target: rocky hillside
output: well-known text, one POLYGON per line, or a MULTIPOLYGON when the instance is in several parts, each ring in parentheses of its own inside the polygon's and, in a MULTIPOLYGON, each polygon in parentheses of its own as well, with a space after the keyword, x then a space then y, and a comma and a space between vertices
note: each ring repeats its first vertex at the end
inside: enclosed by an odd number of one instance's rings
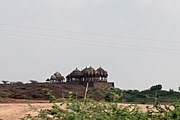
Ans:
POLYGON ((71 92, 73 92, 77 94, 78 98, 84 98, 85 86, 81 85, 69 84, 61 83, 63 84, 52 84, 48 83, 26 84, 16 83, 18 84, 0 84, 0 97, 3 98, 7 98, 24 99, 47 99, 47 95, 46 94, 43 90, 44 89, 48 89, 52 91, 53 95, 57 97, 57 98, 68 97, 68 93, 71 92))

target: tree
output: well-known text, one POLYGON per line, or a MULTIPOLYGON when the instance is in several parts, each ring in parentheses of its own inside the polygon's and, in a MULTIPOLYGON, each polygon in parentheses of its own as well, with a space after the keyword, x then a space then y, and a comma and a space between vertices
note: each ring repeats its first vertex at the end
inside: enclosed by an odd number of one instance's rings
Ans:
POLYGON ((9 81, 7 81, 3 80, 2 83, 4 84, 8 84, 9 81))
POLYGON ((24 83, 20 81, 16 81, 18 82, 10 82, 10 84, 19 84, 19 85, 24 83))
POLYGON ((162 85, 158 84, 159 85, 152 86, 150 89, 150 91, 158 91, 159 89, 159 92, 162 88, 162 85))
POLYGON ((33 84, 37 84, 38 82, 39 81, 33 80, 28 80, 33 84))
POLYGON ((119 102, 122 96, 122 91, 118 88, 109 88, 111 89, 107 89, 103 92, 105 92, 106 98, 104 98, 108 101, 116 101, 117 102, 118 101, 119 102))

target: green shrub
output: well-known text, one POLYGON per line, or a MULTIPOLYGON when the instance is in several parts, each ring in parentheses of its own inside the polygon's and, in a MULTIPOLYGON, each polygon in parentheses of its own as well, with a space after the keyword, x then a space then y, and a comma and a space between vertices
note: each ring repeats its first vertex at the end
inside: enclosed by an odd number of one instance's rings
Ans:
MULTIPOLYGON (((51 109, 47 109, 38 111, 37 109, 35 110, 39 113, 38 114, 37 116, 33 116, 29 114, 22 118, 20 119, 23 120, 180 120, 180 101, 178 100, 177 102, 167 105, 166 104, 163 108, 160 104, 156 104, 151 108, 147 107, 147 111, 143 112, 141 110, 139 106, 135 105, 121 106, 114 102, 102 102, 104 101, 98 102, 91 99, 82 100, 78 100, 72 99, 74 97, 75 93, 71 92, 69 94, 69 98, 67 99, 60 99, 62 103, 57 103, 53 105, 51 109)), ((115 95, 117 94, 118 95, 117 99, 119 100, 119 99, 122 94, 121 90, 115 89, 110 89, 104 92, 107 92, 106 95, 111 95, 111 94, 115 95)), ((43 89, 47 94, 49 96, 50 102, 57 102, 58 100, 52 95, 52 91, 51 91, 47 89, 43 89)))
POLYGON ((49 100, 50 100, 50 104, 52 102, 55 102, 57 100, 55 96, 52 94, 52 90, 50 90, 46 88, 45 88, 43 89, 42 89, 46 94, 47 95, 49 100))
POLYGON ((103 102, 99 102, 91 100, 91 101, 82 102, 80 101, 66 101, 65 103, 61 104, 54 104, 50 110, 40 110, 38 115, 36 116, 27 115, 23 118, 20 120, 180 120, 180 101, 177 102, 169 105, 169 106, 162 107, 159 105, 157 105, 152 108, 147 108, 147 112, 142 112, 139 107, 135 105, 123 106, 119 106, 115 103, 103 102), (62 104, 66 106, 65 110, 61 108, 62 104))

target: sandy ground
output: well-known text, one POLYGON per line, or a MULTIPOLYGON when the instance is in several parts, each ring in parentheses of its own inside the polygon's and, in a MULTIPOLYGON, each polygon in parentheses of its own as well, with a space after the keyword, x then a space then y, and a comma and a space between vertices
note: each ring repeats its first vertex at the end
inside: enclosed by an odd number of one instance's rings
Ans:
MULTIPOLYGON (((54 103, 30 103, 30 105, 27 103, 1 103, 0 106, 0 120, 18 120, 18 118, 21 118, 25 116, 26 114, 37 115, 37 112, 33 111, 30 106, 31 105, 37 108, 38 110, 43 109, 50 109, 53 104, 54 103)), ((145 111, 147 106, 151 107, 151 105, 139 105, 141 104, 137 105, 141 107, 143 111, 145 111)), ((119 103, 118 105, 120 105, 125 106, 129 104, 123 104, 119 103)), ((59 104, 58 102, 57 104, 59 104)))
MULTIPOLYGON (((30 104, 25 103, 7 103, 9 104, 4 103, 2 104, 0 104, 0 120, 18 120, 18 118, 21 118, 27 114, 37 115, 37 112, 33 111, 29 105, 30 104)), ((53 104, 49 103, 31 103, 31 105, 37 108, 38 110, 43 109, 50 109, 53 104)))

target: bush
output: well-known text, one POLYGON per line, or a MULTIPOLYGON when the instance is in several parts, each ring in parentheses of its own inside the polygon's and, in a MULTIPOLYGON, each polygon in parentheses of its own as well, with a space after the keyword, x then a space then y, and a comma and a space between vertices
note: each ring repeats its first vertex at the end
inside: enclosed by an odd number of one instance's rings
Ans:
POLYGON ((8 81, 2 80, 3 85, 4 84, 8 84, 10 82, 8 81))
POLYGON ((37 84, 39 82, 35 80, 30 80, 29 79, 30 83, 35 84, 37 84))
POLYGON ((62 104, 58 105, 59 104, 54 104, 50 110, 41 110, 38 115, 34 117, 30 115, 27 115, 23 118, 20 120, 180 120, 180 101, 179 101, 168 106, 162 107, 159 105, 157 105, 152 108, 147 108, 147 112, 142 112, 139 107, 135 105, 123 106, 119 106, 115 103, 100 102, 94 101, 87 101, 83 102, 79 101, 67 101, 62 104), (67 107, 65 109, 61 107, 62 105, 67 107))
POLYGON ((50 90, 46 88, 45 88, 43 89, 42 89, 46 94, 47 95, 49 100, 50 100, 50 104, 52 102, 55 102, 57 100, 55 96, 52 94, 52 90, 50 90))
POLYGON ((150 89, 151 91, 155 91, 160 90, 162 89, 162 85, 159 84, 159 85, 152 86, 150 89))

